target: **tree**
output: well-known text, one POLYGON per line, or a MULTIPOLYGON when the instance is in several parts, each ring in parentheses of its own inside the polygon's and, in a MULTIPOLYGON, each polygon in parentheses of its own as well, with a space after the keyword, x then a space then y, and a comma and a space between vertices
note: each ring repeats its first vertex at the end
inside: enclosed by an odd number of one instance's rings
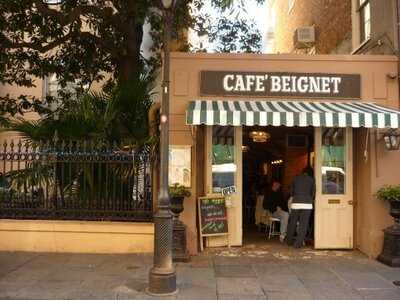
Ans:
MULTIPOLYGON (((213 15, 207 11, 203 12, 201 8, 196 10, 195 15, 194 29, 200 36, 207 35, 209 44, 206 49, 203 44, 198 47, 195 46, 191 49, 195 51, 208 52, 233 53, 261 53, 262 36, 254 20, 247 12, 246 5, 250 1, 232 1, 228 9, 222 2, 217 2, 218 6, 214 5, 214 10, 213 15), (218 14, 217 18, 214 14, 218 14)), ((255 3, 262 4, 265 0, 256 0, 255 3)))
MULTIPOLYGON (((0 0, 0 83, 31 87, 35 84, 34 79, 56 74, 61 87, 66 87, 67 83, 74 82, 82 89, 96 82, 103 82, 106 88, 110 83, 123 82, 140 75, 146 62, 143 58, 140 51, 143 38, 143 25, 148 21, 152 27, 152 35, 155 42, 155 54, 162 46, 160 35, 162 31, 162 5, 160 0, 4 0, 0 0), (104 81, 106 73, 110 75, 109 80, 104 81)), ((174 26, 177 34, 194 25, 196 20, 191 11, 202 6, 205 0, 180 0, 174 15, 174 26)), ((22 94, 16 102, 8 96, 3 97, 0 109, 14 114, 22 111, 25 105, 35 104, 40 111, 40 99, 34 99, 22 94)), ((215 7, 226 9, 238 1, 244 6, 244 0, 210 0, 215 7)), ((252 0, 260 3, 264 0, 252 0)))

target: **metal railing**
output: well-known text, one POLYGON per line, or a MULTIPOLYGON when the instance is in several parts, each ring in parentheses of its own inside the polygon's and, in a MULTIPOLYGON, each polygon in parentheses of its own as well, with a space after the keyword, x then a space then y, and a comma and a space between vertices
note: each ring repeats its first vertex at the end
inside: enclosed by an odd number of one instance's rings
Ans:
POLYGON ((153 216, 150 150, 145 147, 139 151, 124 151, 115 144, 110 144, 99 142, 56 141, 36 144, 24 141, 15 142, 3 142, 0 148, 0 218, 15 219, 46 219, 87 220, 140 221, 151 221, 153 216))

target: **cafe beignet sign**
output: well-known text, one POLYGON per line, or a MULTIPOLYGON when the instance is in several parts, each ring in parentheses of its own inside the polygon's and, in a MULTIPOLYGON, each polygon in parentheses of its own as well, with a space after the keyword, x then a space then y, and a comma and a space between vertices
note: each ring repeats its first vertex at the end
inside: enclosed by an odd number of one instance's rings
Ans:
POLYGON ((275 97, 312 98, 356 99, 361 99, 361 80, 360 75, 354 74, 333 74, 311 73, 262 72, 212 71, 201 71, 200 96, 229 96, 233 95, 275 97))

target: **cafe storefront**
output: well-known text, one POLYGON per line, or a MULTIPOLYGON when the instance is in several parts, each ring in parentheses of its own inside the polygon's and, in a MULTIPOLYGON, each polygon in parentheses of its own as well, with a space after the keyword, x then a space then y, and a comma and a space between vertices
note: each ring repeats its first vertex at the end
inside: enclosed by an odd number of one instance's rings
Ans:
POLYGON ((232 193, 226 199, 228 223, 228 236, 205 237, 204 246, 242 246, 244 238, 243 228, 254 212, 247 209, 254 182, 261 176, 254 170, 265 169, 265 174, 270 174, 281 181, 287 191, 294 176, 305 166, 313 166, 317 190, 314 211, 313 244, 316 249, 359 249, 371 257, 376 257, 382 249, 383 229, 392 223, 386 204, 376 199, 374 194, 382 184, 400 184, 400 170, 395 163, 400 157, 400 151, 387 151, 382 140, 383 134, 389 130, 396 130, 400 127, 399 94, 397 75, 397 58, 389 56, 330 56, 172 53, 171 58, 170 159, 170 181, 179 182, 191 188, 192 197, 186 199, 181 219, 187 226, 187 239, 189 251, 196 254, 202 241, 199 230, 198 198, 210 195, 220 195, 224 188, 230 188, 232 193))

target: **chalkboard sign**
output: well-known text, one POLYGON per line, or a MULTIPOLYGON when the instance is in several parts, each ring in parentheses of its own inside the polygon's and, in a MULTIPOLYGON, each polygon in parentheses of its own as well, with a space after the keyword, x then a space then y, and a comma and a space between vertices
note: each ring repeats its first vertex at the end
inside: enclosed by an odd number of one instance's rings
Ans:
POLYGON ((228 235, 228 225, 227 210, 225 200, 225 198, 218 195, 213 196, 200 197, 198 203, 199 213, 200 229, 201 245, 202 243, 202 237, 207 236, 213 236, 228 235))

